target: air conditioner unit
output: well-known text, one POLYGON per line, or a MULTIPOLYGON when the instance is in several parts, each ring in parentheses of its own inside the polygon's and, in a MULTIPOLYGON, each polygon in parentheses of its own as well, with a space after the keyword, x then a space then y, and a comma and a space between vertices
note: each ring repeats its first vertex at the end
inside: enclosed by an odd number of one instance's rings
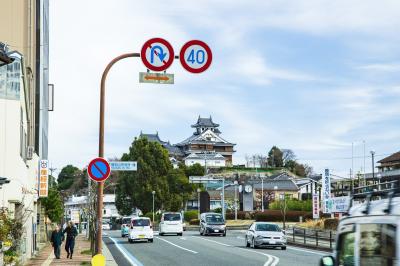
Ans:
POLYGON ((31 160, 33 157, 34 150, 34 146, 28 146, 27 149, 26 159, 29 160, 31 160))

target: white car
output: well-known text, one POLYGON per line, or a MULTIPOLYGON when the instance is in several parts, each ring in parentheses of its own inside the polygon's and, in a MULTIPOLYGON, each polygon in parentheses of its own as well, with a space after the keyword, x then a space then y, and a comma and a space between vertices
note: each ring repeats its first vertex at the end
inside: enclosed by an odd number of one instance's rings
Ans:
POLYGON ((111 230, 111 227, 109 223, 102 223, 102 229, 105 230, 111 230))
POLYGON ((181 213, 177 212, 167 212, 162 214, 161 220, 159 226, 159 235, 161 236, 165 234, 176 234, 180 236, 182 236, 183 232, 183 228, 182 217, 181 213))
POLYGON ((245 243, 246 247, 250 247, 254 248, 261 247, 279 247, 283 250, 286 250, 286 237, 285 232, 280 229, 278 225, 273 223, 259 222, 254 222, 250 227, 247 232, 245 238, 245 243))
POLYGON ((150 219, 146 217, 134 217, 136 218, 132 218, 128 237, 128 242, 132 243, 135 241, 144 241, 153 242, 153 228, 150 219))

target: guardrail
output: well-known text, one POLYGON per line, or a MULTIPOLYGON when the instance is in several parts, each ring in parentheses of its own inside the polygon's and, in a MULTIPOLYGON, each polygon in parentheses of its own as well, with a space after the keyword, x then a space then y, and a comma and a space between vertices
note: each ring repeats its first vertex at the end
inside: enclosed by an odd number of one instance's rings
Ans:
POLYGON ((290 227, 286 229, 287 241, 292 244, 296 244, 306 246, 313 247, 325 250, 331 250, 334 248, 336 236, 336 232, 329 230, 319 230, 309 229, 298 227, 290 227))

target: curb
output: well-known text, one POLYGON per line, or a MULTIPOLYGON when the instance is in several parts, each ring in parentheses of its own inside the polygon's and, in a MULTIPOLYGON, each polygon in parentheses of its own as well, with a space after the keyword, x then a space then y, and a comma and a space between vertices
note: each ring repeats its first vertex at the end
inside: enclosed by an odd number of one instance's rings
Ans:
POLYGON ((103 248, 103 256, 105 256, 106 260, 106 265, 109 266, 118 266, 118 265, 115 260, 112 254, 108 248, 105 242, 103 240, 102 250, 103 248))

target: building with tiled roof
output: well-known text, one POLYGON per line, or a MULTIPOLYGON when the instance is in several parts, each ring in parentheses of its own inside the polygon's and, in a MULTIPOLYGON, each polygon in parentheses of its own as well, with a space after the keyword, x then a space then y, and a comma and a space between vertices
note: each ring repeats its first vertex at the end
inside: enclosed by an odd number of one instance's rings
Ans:
POLYGON ((198 163, 204 166, 211 167, 220 167, 230 165, 232 165, 232 158, 234 151, 235 153, 234 147, 236 144, 229 142, 221 137, 221 132, 219 129, 219 124, 213 122, 212 117, 206 118, 201 118, 199 115, 197 122, 190 126, 196 130, 191 136, 181 142, 174 144, 161 140, 157 132, 156 134, 145 134, 141 133, 139 137, 145 137, 150 141, 157 142, 167 149, 170 157, 180 161, 184 161, 188 166, 198 163))
POLYGON ((382 159, 383 160, 381 160, 377 162, 381 164, 377 167, 380 171, 389 171, 393 170, 400 169, 400 151, 389 156, 382 159))

